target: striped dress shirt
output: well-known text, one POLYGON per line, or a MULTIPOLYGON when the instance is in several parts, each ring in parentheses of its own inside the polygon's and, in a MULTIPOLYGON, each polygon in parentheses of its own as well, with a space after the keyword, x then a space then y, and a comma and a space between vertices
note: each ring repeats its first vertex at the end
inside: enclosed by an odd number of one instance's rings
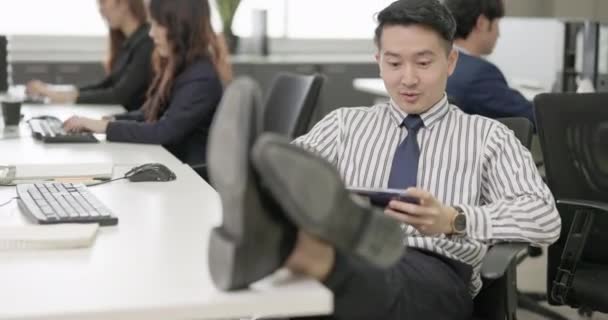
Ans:
MULTIPOLYGON (((561 221, 555 206, 553 196, 541 178, 530 153, 517 139, 512 131, 500 123, 488 118, 463 113, 458 107, 449 104, 445 95, 442 100, 421 115, 424 125, 417 134, 420 151, 416 186, 429 192, 445 205, 457 205, 462 208, 467 218, 466 236, 423 236, 414 227, 404 224, 405 245, 430 251, 469 264, 474 268, 470 291, 473 296, 478 293, 482 285, 479 270, 489 244, 497 240, 524 241, 536 244, 550 244, 559 238, 561 221)), ((317 123, 309 133, 296 139, 294 143, 315 152, 335 165, 347 186, 360 187, 387 188, 394 153, 398 145, 407 135, 407 130, 399 125, 407 115, 392 102, 368 107, 338 108, 317 123)))

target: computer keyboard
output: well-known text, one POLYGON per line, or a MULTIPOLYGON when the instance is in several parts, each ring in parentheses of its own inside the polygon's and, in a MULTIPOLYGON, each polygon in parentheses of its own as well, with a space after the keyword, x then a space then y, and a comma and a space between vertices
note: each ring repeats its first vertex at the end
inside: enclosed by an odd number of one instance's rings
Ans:
POLYGON ((118 220, 87 188, 84 184, 60 183, 36 183, 34 184, 21 184, 17 185, 17 194, 19 198, 18 204, 21 209, 28 217, 33 218, 38 224, 73 223, 98 223, 103 226, 108 225, 116 225, 118 220))
POLYGON ((52 116, 43 116, 31 118, 28 122, 34 138, 38 139, 46 143, 94 143, 99 142, 91 132, 80 132, 74 133, 65 131, 62 126, 63 124, 61 120, 52 116))

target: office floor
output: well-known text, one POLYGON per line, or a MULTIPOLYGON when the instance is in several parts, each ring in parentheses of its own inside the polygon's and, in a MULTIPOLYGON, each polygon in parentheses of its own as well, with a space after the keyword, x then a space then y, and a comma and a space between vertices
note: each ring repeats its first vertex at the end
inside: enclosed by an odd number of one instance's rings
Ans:
MULTIPOLYGON (((546 270, 546 256, 542 256, 537 258, 528 258, 518 267, 518 286, 520 290, 525 291, 540 292, 545 290, 546 270)), ((580 319, 576 310, 569 307, 550 307, 554 310, 570 319, 580 319)), ((518 320, 545 320, 546 318, 529 312, 525 310, 518 310, 518 320)), ((592 319, 595 320, 608 320, 608 314, 603 314, 595 313, 592 319)), ((543 249, 543 253, 547 252, 543 249)))

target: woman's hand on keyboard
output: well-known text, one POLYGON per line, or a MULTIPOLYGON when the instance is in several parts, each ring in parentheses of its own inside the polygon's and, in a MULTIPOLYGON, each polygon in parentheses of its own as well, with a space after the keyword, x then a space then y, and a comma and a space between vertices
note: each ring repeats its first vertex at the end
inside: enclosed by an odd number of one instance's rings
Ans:
POLYGON ((64 104, 66 103, 70 104, 75 102, 78 98, 79 92, 78 90, 74 88, 67 90, 64 89, 60 90, 53 89, 53 87, 39 80, 32 80, 27 83, 26 88, 26 94, 33 96, 47 97, 51 103, 60 103, 64 104))
POLYGON ((68 132, 78 132, 87 131, 95 133, 105 133, 109 120, 97 120, 84 117, 72 116, 63 123, 63 128, 68 132))
POLYGON ((30 80, 26 85, 26 94, 30 95, 39 96, 47 96, 45 95, 49 92, 48 85, 43 82, 39 80, 30 80))

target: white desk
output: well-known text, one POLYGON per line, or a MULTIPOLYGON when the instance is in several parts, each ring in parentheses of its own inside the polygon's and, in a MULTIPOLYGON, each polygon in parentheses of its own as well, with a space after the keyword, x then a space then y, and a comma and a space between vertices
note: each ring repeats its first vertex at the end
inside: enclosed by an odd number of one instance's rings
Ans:
MULTIPOLYGON (((252 289, 239 292, 223 293, 215 289, 209 276, 207 264, 207 241, 211 228, 219 223, 221 206, 219 195, 187 166, 180 163, 161 147, 107 143, 92 145, 77 144, 51 146, 32 141, 30 137, 0 140, 0 164, 25 159, 48 163, 114 160, 126 164, 155 161, 164 163, 177 174, 177 180, 170 182, 131 183, 123 180, 91 188, 92 192, 118 216, 119 224, 114 227, 102 227, 92 248, 76 250, 18 251, 0 251, 0 319, 51 319, 55 320, 82 319, 220 319, 259 316, 298 316, 330 313, 333 307, 331 292, 315 281, 279 274, 258 283, 252 289)), ((0 209, 0 224, 18 224, 27 223, 14 202, 0 209)), ((0 191, 0 201, 16 195, 13 187, 2 187, 0 191)), ((98 116, 109 109, 86 108, 90 115, 98 116)), ((50 113, 51 108, 45 107, 41 112, 50 113)), ((129 169, 120 165, 116 171, 129 169)))
MULTIPOLYGON (((364 92, 369 93, 381 97, 388 97, 388 94, 381 78, 357 78, 353 80, 353 87, 358 90, 364 92)), ((519 91, 527 100, 532 101, 536 95, 545 92, 549 92, 549 90, 538 87, 535 87, 529 84, 529 81, 520 80, 513 82, 513 88, 519 91)))
MULTIPOLYGON (((21 112, 25 116, 19 127, 19 133, 20 137, 14 138, 12 134, 5 134, 4 138, 0 139, 0 146, 2 150, 0 156, 0 163, 74 163, 111 162, 118 165, 123 164, 139 164, 154 161, 168 165, 182 163, 163 148, 156 145, 149 145, 125 143, 107 143, 103 134, 98 136, 102 143, 73 144, 46 144, 32 139, 29 127, 25 122, 29 117, 40 115, 53 115, 63 120, 74 114, 96 118, 100 118, 104 115, 120 113, 125 110, 119 106, 72 106, 68 107, 52 105, 24 105, 21 112)), ((0 127, 5 132, 11 128, 0 127)))

